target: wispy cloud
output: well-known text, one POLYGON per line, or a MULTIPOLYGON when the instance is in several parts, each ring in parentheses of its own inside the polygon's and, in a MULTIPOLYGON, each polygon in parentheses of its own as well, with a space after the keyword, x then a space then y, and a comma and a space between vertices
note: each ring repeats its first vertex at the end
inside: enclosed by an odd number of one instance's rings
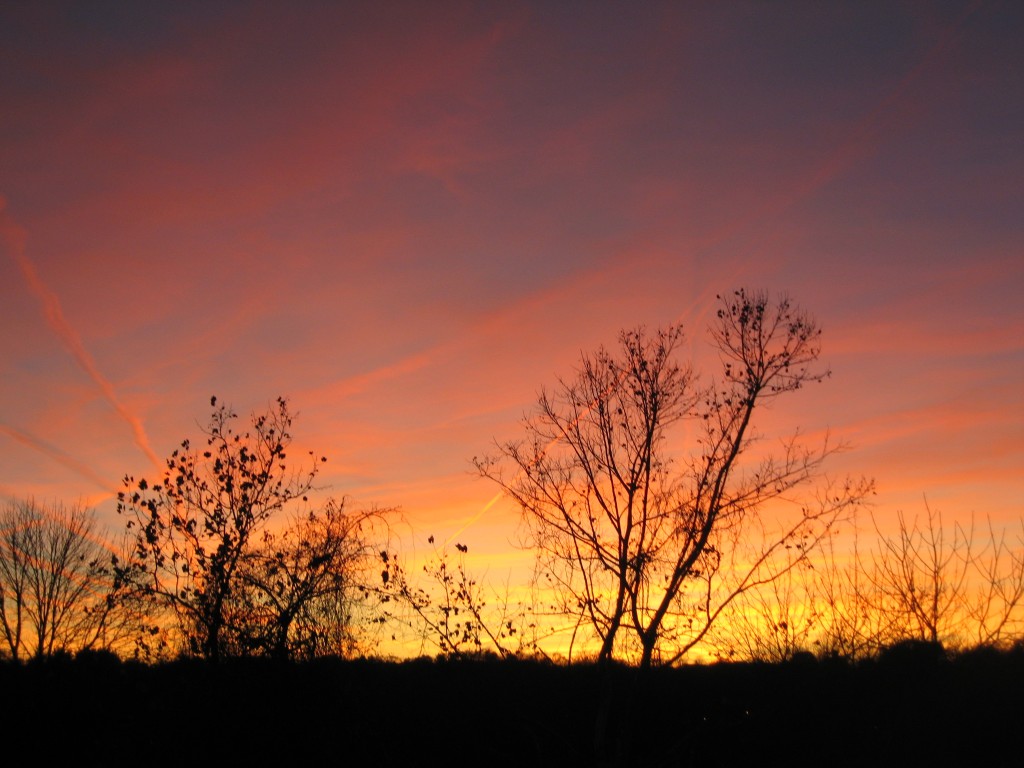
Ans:
POLYGON ((107 401, 132 429, 135 442, 157 469, 161 468, 161 463, 152 449, 142 421, 120 401, 111 383, 100 371, 95 361, 82 342, 81 337, 65 316, 58 296, 43 281, 25 251, 26 232, 14 222, 6 210, 6 200, 0 197, 0 237, 5 242, 8 251, 20 269, 30 290, 40 303, 48 325, 99 389, 107 401))
POLYGON ((92 482, 109 493, 116 494, 119 490, 106 479, 86 464, 74 458, 63 451, 51 445, 28 433, 0 422, 0 432, 22 444, 35 450, 92 482))

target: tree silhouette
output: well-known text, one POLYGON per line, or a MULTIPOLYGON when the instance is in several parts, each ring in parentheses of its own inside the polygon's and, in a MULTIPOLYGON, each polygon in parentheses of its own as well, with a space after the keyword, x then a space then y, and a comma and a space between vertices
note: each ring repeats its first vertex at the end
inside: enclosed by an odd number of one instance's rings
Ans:
POLYGON ((422 578, 418 581, 411 579, 398 553, 382 551, 379 556, 383 567, 380 593, 384 601, 395 606, 387 617, 402 630, 409 630, 413 640, 418 640, 421 652, 428 647, 444 657, 459 657, 491 653, 501 657, 528 655, 531 650, 530 641, 525 633, 524 606, 511 604, 507 591, 504 596, 486 588, 468 571, 465 559, 469 546, 459 543, 454 544, 457 554, 453 558, 446 544, 437 544, 432 534, 427 541, 434 553, 422 565, 422 578))
POLYGON ((770 577, 762 584, 745 592, 734 601, 709 636, 709 642, 720 659, 740 659, 770 662, 784 662, 814 650, 821 619, 821 607, 814 586, 814 567, 804 550, 790 549, 780 558, 766 567, 770 577))
POLYGON ((56 652, 111 647, 122 637, 128 618, 119 610, 118 587, 110 571, 109 545, 98 530, 94 511, 78 505, 66 507, 61 504, 40 505, 33 500, 10 501, 0 515, 0 615, 4 644, 13 659, 28 655, 38 658, 52 655, 56 652))
POLYGON ((366 566, 376 563, 376 549, 370 543, 371 534, 384 520, 384 510, 346 511, 344 502, 329 501, 317 512, 309 512, 293 520, 290 526, 280 533, 264 531, 261 543, 241 559, 237 584, 230 601, 235 652, 240 655, 267 655, 279 658, 309 658, 326 655, 345 656, 358 649, 357 623, 368 619, 360 609, 369 607, 371 591, 362 575, 366 566))
POLYGON ((214 660, 226 655, 263 653, 286 655, 301 647, 308 649, 318 631, 305 626, 315 605, 340 597, 348 587, 344 580, 362 544, 356 540, 360 521, 346 518, 341 506, 330 504, 319 512, 306 511, 285 534, 273 535, 267 523, 290 508, 305 508, 321 462, 311 451, 306 466, 297 469, 288 458, 293 418, 283 397, 266 413, 253 415, 249 431, 235 431, 236 413, 212 399, 213 412, 205 432, 205 445, 196 450, 187 438, 167 461, 167 469, 158 485, 126 476, 117 507, 135 536, 131 558, 118 566, 121 574, 152 600, 155 609, 170 609, 187 651, 214 660))
POLYGON ((539 573, 553 596, 555 610, 573 619, 573 643, 579 631, 590 630, 599 644, 598 658, 637 657, 641 665, 677 662, 704 637, 727 604, 748 589, 775 578, 804 559, 801 555, 782 567, 767 567, 787 546, 806 553, 838 517, 870 492, 870 482, 831 485, 795 517, 772 528, 766 518, 765 505, 816 479, 833 448, 827 442, 810 449, 794 436, 778 452, 744 463, 754 443, 753 417, 763 404, 827 377, 829 371, 817 368, 821 333, 813 319, 784 297, 772 302, 766 294, 740 290, 721 300, 710 335, 722 362, 722 378, 702 385, 692 368, 674 359, 684 331, 677 324, 649 335, 642 329, 622 332, 617 354, 604 348, 582 357, 576 377, 540 394, 536 410, 523 421, 526 438, 499 444, 496 456, 475 460, 479 473, 497 482, 523 509, 528 544, 538 552, 539 573), (755 551, 748 551, 752 524, 765 535, 755 551), (692 439, 688 452, 671 455, 688 435, 692 439))
POLYGON ((838 558, 834 547, 826 547, 815 570, 814 586, 821 608, 819 645, 824 653, 852 658, 875 655, 887 647, 906 641, 917 641, 956 650, 972 647, 1007 647, 1024 637, 1024 520, 1019 520, 1014 539, 987 519, 984 527, 977 526, 973 517, 968 524, 943 525, 942 514, 925 501, 925 519, 896 512, 896 532, 885 532, 872 515, 873 546, 863 547, 856 537, 851 551, 838 558))

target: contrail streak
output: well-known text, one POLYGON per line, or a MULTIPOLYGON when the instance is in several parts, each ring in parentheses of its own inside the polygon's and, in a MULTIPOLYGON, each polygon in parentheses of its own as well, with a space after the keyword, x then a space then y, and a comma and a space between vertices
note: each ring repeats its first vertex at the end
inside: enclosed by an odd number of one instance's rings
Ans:
POLYGON ((100 371, 91 355, 85 348, 79 335, 65 317, 58 296, 43 282, 25 251, 26 232, 14 222, 6 211, 6 201, 0 196, 0 232, 9 252, 19 267, 33 295, 39 300, 48 324, 82 368, 96 384, 107 401, 131 427, 136 445, 140 448, 158 470, 162 468, 162 464, 151 448, 141 420, 128 410, 118 398, 112 385, 100 371))
POLYGON ((8 425, 0 423, 0 432, 5 434, 22 444, 38 451, 54 461, 61 464, 96 484, 111 494, 116 494, 118 489, 85 464, 77 460, 60 450, 48 444, 29 434, 8 425))
MULTIPOLYGON (((485 513, 506 494, 503 490, 497 492, 479 511, 446 539, 444 543, 446 547, 459 536, 483 517, 485 513)), ((514 476, 519 477, 521 471, 514 476)))

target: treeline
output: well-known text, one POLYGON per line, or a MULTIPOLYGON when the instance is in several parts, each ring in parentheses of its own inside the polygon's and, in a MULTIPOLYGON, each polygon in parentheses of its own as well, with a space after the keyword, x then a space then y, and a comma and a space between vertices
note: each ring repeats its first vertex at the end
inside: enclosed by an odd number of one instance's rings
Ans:
POLYGON ((874 658, 890 647, 913 639, 955 650, 1010 647, 1024 636, 1024 519, 1015 534, 985 524, 947 526, 928 505, 923 519, 901 515, 891 533, 864 512, 874 484, 865 478, 827 479, 824 464, 842 445, 807 443, 796 431, 771 452, 754 428, 764 405, 829 377, 818 363, 821 333, 813 318, 790 301, 740 289, 721 299, 709 333, 722 367, 707 379, 678 357, 683 327, 622 332, 618 347, 582 355, 574 377, 542 392, 518 439, 497 444, 496 454, 473 460, 481 476, 493 480, 522 509, 526 544, 537 559, 528 601, 479 582, 466 564, 466 546, 434 546, 432 557, 412 571, 391 531, 397 510, 355 507, 345 499, 319 499, 316 484, 325 456, 293 454, 292 413, 284 397, 246 422, 215 398, 201 438, 180 443, 159 478, 125 477, 116 505, 124 530, 113 538, 98 529, 94 512, 78 507, 11 499, 0 512, 0 611, 4 655, 17 660, 100 650, 147 662, 186 657, 214 660, 261 657, 293 660, 380 655, 382 646, 451 658, 490 652, 498 656, 674 667, 692 659, 786 660, 805 654, 852 659, 874 658))
POLYGON ((317 659, 294 663, 265 659, 180 660, 154 665, 125 661, 99 653, 0 666, 0 709, 9 749, 31 748, 52 759, 64 756, 77 763, 281 762, 294 764, 308 760, 389 765, 458 762, 495 766, 692 766, 779 763, 795 766, 1016 765, 1019 760, 1020 687, 1024 679, 1024 645, 1005 651, 978 648, 947 659, 928 644, 910 644, 859 662, 802 657, 783 663, 725 663, 645 670, 615 663, 562 665, 513 658, 425 659, 393 663, 370 660, 317 659))

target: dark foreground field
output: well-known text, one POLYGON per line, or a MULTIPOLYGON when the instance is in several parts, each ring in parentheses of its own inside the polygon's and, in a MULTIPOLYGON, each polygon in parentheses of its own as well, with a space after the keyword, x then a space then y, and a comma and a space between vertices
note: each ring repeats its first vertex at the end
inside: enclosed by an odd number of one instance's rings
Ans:
POLYGON ((728 664, 639 673, 631 668, 560 667, 525 661, 418 661, 401 663, 326 661, 288 665, 249 661, 212 665, 185 661, 150 668, 100 657, 25 665, 0 664, 1 724, 6 755, 26 753, 42 765, 61 760, 84 765, 232 765, 250 764, 519 766, 624 765, 628 766, 839 765, 929 765, 1020 766, 1024 757, 1024 648, 1009 653, 975 652, 951 660, 913 652, 855 665, 804 659, 780 665, 728 664))

